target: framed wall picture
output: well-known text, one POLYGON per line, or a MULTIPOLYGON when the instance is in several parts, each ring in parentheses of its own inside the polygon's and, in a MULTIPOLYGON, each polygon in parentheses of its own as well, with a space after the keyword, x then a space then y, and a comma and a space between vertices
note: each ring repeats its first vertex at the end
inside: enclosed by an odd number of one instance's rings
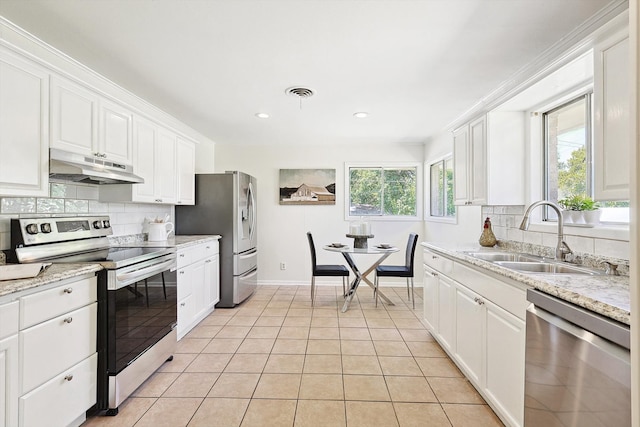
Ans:
POLYGON ((280 190, 279 199, 280 205, 335 205, 335 183, 336 169, 280 169, 279 184, 280 190))

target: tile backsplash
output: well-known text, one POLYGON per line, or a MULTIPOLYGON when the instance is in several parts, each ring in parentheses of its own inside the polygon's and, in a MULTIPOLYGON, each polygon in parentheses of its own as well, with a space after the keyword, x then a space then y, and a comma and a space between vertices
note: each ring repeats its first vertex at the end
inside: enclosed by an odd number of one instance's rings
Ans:
MULTIPOLYGON (((553 256, 557 240, 557 234, 555 226, 551 232, 519 230, 519 226, 524 214, 525 206, 482 206, 482 219, 490 216, 494 234, 499 241, 499 245, 529 253, 536 253, 553 256)), ((589 236, 588 232, 578 233, 576 228, 565 226, 564 230, 566 242, 578 258, 577 262, 599 268, 602 261, 607 260, 620 265, 620 272, 628 274, 629 258, 629 243, 628 238, 606 238, 589 236)))
POLYGON ((142 232, 143 223, 145 218, 163 217, 168 214, 173 221, 175 208, 171 205, 125 203, 102 203, 98 201, 99 191, 98 186, 93 185, 60 183, 52 182, 50 186, 50 197, 0 197, 0 250, 10 249, 10 219, 15 218, 59 216, 109 215, 114 235, 119 236, 138 234, 142 232))

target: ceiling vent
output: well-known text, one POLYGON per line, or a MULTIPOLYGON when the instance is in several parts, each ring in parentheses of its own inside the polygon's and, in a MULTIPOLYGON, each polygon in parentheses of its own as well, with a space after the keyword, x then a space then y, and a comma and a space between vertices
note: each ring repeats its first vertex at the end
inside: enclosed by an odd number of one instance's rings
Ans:
POLYGON ((293 96, 297 96, 301 98, 306 98, 310 97, 314 95, 314 91, 312 89, 303 87, 291 87, 286 89, 285 93, 288 95, 293 96))

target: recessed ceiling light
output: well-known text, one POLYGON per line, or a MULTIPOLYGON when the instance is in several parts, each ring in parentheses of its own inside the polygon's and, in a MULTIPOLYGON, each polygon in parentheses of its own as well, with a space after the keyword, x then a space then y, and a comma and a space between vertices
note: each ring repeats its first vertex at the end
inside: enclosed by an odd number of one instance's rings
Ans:
POLYGON ((256 113, 255 116, 261 119, 266 119, 270 117, 270 115, 266 113, 256 113))
POLYGON ((368 112, 357 112, 353 114, 353 116, 360 119, 365 118, 367 118, 369 114, 368 112))

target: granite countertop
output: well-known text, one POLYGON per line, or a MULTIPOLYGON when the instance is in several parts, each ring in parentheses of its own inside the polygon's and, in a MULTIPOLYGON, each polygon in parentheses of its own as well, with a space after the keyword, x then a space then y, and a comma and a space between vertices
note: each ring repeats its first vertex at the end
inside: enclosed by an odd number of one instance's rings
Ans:
POLYGON ((96 272, 102 270, 101 264, 85 263, 83 264, 53 264, 49 266, 43 271, 39 273, 36 277, 30 278, 0 281, 0 297, 17 292, 26 290, 44 285, 65 279, 96 272))
POLYGON ((132 238, 128 236, 121 238, 116 237, 111 239, 111 245, 116 246, 131 247, 129 246, 144 247, 175 247, 179 249, 193 245, 195 245, 209 241, 221 239, 221 235, 182 235, 172 236, 164 241, 152 241, 142 240, 143 235, 135 235, 140 237, 138 238, 132 238))
POLYGON ((498 274, 523 283, 534 288, 628 325, 630 324, 630 296, 629 277, 624 276, 559 274, 525 273, 502 267, 497 264, 467 255, 463 252, 476 251, 497 251, 502 249, 484 248, 475 243, 465 244, 459 244, 432 242, 423 242, 422 246, 428 249, 436 251, 450 257, 488 270, 498 274))

